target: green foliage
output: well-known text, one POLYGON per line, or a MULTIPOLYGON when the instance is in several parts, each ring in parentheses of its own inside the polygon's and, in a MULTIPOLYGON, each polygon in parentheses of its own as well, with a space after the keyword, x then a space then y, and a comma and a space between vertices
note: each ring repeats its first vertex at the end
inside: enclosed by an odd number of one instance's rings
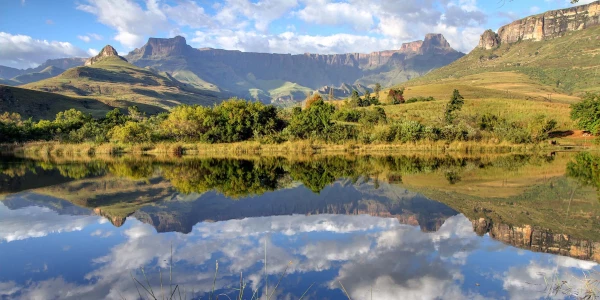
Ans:
POLYGON ((344 122, 357 122, 365 126, 372 126, 380 124, 385 124, 387 120, 387 117, 384 109, 380 107, 376 107, 371 110, 360 110, 344 108, 340 110, 335 111, 331 119, 344 122))
POLYGON ((129 143, 131 142, 140 143, 148 142, 152 141, 152 129, 147 123, 143 122, 127 121, 125 124, 116 126, 111 129, 110 133, 111 139, 124 143, 129 143))
POLYGON ((574 161, 572 161, 567 164, 567 176, 574 178, 581 184, 585 186, 593 186, 600 191, 600 156, 592 154, 588 152, 583 152, 576 155, 574 161))
POLYGON ((350 107, 357 107, 361 106, 362 101, 360 98, 360 96, 356 90, 353 90, 348 103, 350 107))
POLYGON ((427 97, 417 96, 419 97, 413 97, 406 100, 405 103, 407 103, 424 102, 435 101, 434 97, 431 96, 427 97))
POLYGON ((362 116, 363 115, 361 111, 354 109, 342 108, 344 109, 336 110, 333 116, 331 117, 335 120, 345 122, 358 122, 362 116))
POLYGON ((571 105, 571 118, 576 121, 578 126, 580 129, 589 131, 596 135, 596 134, 600 133, 600 93, 587 93, 584 97, 582 101, 571 105))
MULTIPOLYGON (((306 108, 295 107, 291 109, 279 110, 274 106, 234 98, 211 107, 183 105, 174 107, 169 113, 147 116, 136 107, 127 108, 127 115, 117 109, 108 112, 103 118, 95 119, 89 115, 73 109, 58 113, 54 120, 22 120, 18 114, 4 113, 0 115, 0 132, 4 142, 18 142, 36 140, 55 140, 71 143, 91 142, 96 143, 114 142, 123 143, 147 143, 163 141, 177 141, 215 143, 227 143, 253 140, 262 143, 280 143, 287 140, 310 139, 336 143, 347 141, 359 141, 364 143, 381 142, 396 142, 407 143, 421 140, 438 141, 478 141, 484 138, 520 143, 541 142, 556 126, 557 122, 543 115, 536 116, 525 124, 509 122, 494 115, 486 114, 479 117, 462 118, 456 122, 428 126, 416 121, 406 120, 393 120, 386 115, 386 110, 379 106, 353 109, 345 107, 339 110, 329 103, 325 103, 320 95, 316 94, 307 99, 306 108)), ((454 112, 462 107, 463 99, 456 90, 446 110, 454 121, 454 112)), ((357 102, 372 102, 376 100, 367 93, 364 100, 359 97, 357 102)), ((402 89, 394 97, 402 97, 402 89)), ((428 97, 421 101, 429 101, 428 97)))
POLYGON ((455 89, 452 96, 450 100, 446 106, 445 115, 445 119, 448 124, 451 124, 455 117, 453 112, 459 111, 461 110, 464 103, 464 98, 462 97, 457 89, 455 89))
POLYGON ((162 130, 167 138, 178 140, 193 141, 200 141, 212 143, 217 142, 234 142, 246 140, 280 131, 283 124, 282 120, 278 117, 277 110, 274 106, 266 105, 259 102, 252 102, 236 99, 231 99, 213 107, 193 106, 182 105, 175 108, 171 111, 166 119, 161 125, 162 130))
POLYGON ((556 120, 547 118, 545 115, 536 115, 533 119, 528 125, 529 132, 533 141, 538 142, 542 141, 547 139, 550 132, 555 129, 557 124, 556 120))
POLYGON ((382 87, 380 83, 376 83, 374 88, 375 98, 377 103, 381 102, 380 101, 380 95, 381 89, 382 87))
POLYGON ((359 123, 364 126, 372 126, 380 124, 385 124, 387 120, 387 117, 385 112, 383 108, 379 107, 375 107, 375 108, 371 110, 363 111, 362 115, 359 120, 359 123))
POLYGON ((299 138, 324 138, 326 133, 329 132, 333 125, 332 118, 335 108, 330 104, 325 103, 321 98, 313 103, 306 109, 292 115, 289 125, 286 129, 291 136, 299 138))

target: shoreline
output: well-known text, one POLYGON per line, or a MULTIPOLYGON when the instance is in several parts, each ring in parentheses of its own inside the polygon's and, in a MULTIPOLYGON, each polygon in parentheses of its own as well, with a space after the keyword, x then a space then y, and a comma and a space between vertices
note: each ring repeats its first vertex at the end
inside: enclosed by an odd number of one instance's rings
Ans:
POLYGON ((392 143, 370 144, 357 143, 333 144, 320 141, 301 140, 276 144, 263 144, 251 141, 232 143, 218 143, 214 144, 198 143, 185 143, 175 142, 148 144, 118 144, 112 143, 96 144, 90 143, 72 144, 56 142, 32 142, 17 144, 0 144, 0 155, 13 156, 36 156, 40 157, 49 156, 85 156, 92 157, 98 155, 116 155, 129 154, 181 156, 185 155, 208 156, 226 156, 230 157, 243 156, 277 156, 300 155, 381 155, 400 154, 410 152, 419 152, 435 154, 502 153, 529 153, 543 151, 572 151, 595 150, 595 145, 551 145, 546 143, 532 144, 521 144, 482 142, 469 141, 465 142, 422 141, 414 143, 392 143))

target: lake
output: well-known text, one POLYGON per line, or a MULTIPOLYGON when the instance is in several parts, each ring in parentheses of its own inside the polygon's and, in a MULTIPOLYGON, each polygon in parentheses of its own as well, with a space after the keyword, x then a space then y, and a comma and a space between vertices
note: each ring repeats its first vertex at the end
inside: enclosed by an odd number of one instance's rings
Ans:
POLYGON ((243 157, 234 159, 187 157, 42 157, 38 159, 3 157, 0 163, 0 299, 396 299, 572 299, 597 296, 600 274, 600 204, 597 190, 600 183, 600 156, 593 153, 558 153, 532 154, 465 154, 460 156, 423 154, 384 156, 243 157))

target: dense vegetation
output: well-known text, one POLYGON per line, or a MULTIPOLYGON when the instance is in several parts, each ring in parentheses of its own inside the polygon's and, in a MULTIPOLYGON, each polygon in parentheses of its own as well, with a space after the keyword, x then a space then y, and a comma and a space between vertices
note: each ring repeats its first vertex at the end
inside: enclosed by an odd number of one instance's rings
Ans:
MULTIPOLYGON (((237 99, 231 99, 213 107, 181 105, 174 108, 170 112, 147 116, 134 106, 125 113, 116 108, 101 118, 94 118, 90 115, 74 109, 58 113, 54 120, 23 120, 18 114, 5 113, 0 116, 0 134, 2 142, 23 142, 41 140, 52 140, 69 143, 91 142, 96 143, 116 142, 130 144, 134 143, 175 142, 229 143, 252 140, 264 143, 275 143, 298 140, 320 140, 332 143, 357 142, 366 144, 377 143, 432 141, 507 141, 513 143, 526 143, 543 141, 556 126, 556 121, 543 115, 533 116, 528 124, 514 123, 490 113, 457 118, 456 112, 462 109, 463 98, 456 89, 441 115, 446 116, 435 124, 425 125, 417 121, 392 119, 388 118, 377 97, 366 96, 362 98, 353 97, 342 107, 338 108, 326 102, 317 94, 307 99, 303 108, 279 109, 274 106, 237 99)), ((403 90, 390 91, 391 105, 404 103, 403 90)), ((432 98, 419 98, 412 101, 432 101, 432 98)))
POLYGON ((571 118, 576 121, 579 128, 590 132, 596 135, 600 132, 600 94, 587 93, 582 102, 576 103, 572 105, 571 118))
POLYGON ((366 157, 349 158, 338 156, 323 157, 318 159, 305 161, 293 161, 282 158, 262 158, 256 161, 235 159, 191 158, 162 162, 141 158, 120 158, 113 161, 93 160, 82 163, 56 163, 27 160, 11 162, 7 161, 0 162, 0 193, 8 191, 14 192, 11 178, 19 178, 31 171, 44 180, 46 174, 54 179, 58 175, 68 178, 77 179, 92 178, 108 174, 133 180, 149 180, 158 175, 169 182, 179 193, 202 193, 213 190, 233 198, 254 195, 258 195, 281 188, 293 182, 299 182, 316 193, 337 180, 348 179, 353 182, 360 180, 366 181, 383 179, 388 182, 402 182, 403 175, 441 173, 451 185, 460 181, 463 172, 475 169, 496 168, 503 171, 520 169, 529 164, 540 164, 551 162, 554 158, 550 156, 518 155, 510 155, 490 158, 463 158, 447 156, 435 157, 404 156, 366 157), (46 172, 56 170, 59 174, 46 172))

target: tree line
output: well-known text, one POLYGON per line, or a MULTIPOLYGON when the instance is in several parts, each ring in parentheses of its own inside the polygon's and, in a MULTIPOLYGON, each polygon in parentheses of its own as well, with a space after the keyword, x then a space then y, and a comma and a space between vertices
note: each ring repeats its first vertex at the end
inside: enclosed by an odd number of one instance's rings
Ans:
MULTIPOLYGON (((378 93, 374 98, 369 94, 357 99, 353 96, 347 104, 339 108, 327 102, 317 93, 306 100, 303 108, 284 109, 262 103, 233 98, 211 107, 192 105, 180 105, 167 112, 149 116, 142 112, 135 106, 129 107, 126 112, 115 109, 98 119, 75 109, 59 112, 53 120, 41 120, 23 119, 18 114, 6 112, 0 115, 0 134, 2 142, 57 141, 68 143, 140 143, 173 142, 230 143, 253 140, 265 143, 276 143, 299 140, 318 140, 334 143, 354 142, 365 143, 415 142, 423 140, 432 141, 477 141, 487 139, 517 143, 540 142, 556 127, 556 121, 540 116, 533 118, 530 123, 525 125, 507 121, 495 115, 487 114, 466 118, 459 115, 465 100, 456 89, 445 106, 444 121, 428 125, 412 120, 389 119, 380 103, 378 93)), ((393 103, 401 104, 408 102, 403 98, 404 89, 392 89, 388 94, 393 103)), ((412 101, 434 101, 431 97, 426 98, 420 97, 412 101)))

